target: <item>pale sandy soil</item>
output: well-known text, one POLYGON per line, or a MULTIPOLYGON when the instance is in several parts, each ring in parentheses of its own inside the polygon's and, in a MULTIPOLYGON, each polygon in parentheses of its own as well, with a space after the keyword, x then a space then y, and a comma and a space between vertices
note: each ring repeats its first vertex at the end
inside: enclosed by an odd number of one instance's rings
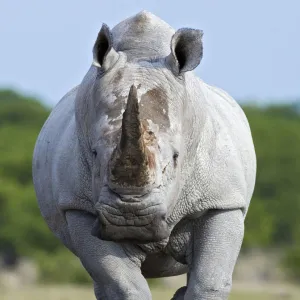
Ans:
MULTIPOLYGON (((95 299, 92 290, 92 288, 88 287, 64 286, 38 286, 34 287, 28 287, 20 289, 5 289, 1 288, 0 293, 0 300, 77 300, 85 299, 86 300, 92 299, 91 300, 95 299)), ((255 286, 248 286, 236 283, 232 294, 230 300, 278 300, 282 299, 289 300, 300 300, 300 289, 294 286, 278 285, 271 284, 273 285, 255 286)), ((153 300, 158 300, 171 299, 175 289, 170 287, 168 288, 156 288, 152 290, 153 300)))

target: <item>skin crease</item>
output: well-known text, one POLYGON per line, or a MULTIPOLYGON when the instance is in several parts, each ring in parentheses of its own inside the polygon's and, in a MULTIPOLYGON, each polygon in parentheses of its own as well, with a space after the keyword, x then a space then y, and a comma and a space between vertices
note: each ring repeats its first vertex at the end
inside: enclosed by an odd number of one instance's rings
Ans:
MULTIPOLYGON (((202 57, 202 31, 186 28, 176 31, 163 21, 149 12, 143 11, 123 21, 111 30, 105 24, 100 31, 93 50, 93 62, 82 82, 63 97, 53 110, 43 127, 36 142, 33 159, 33 180, 41 213, 51 230, 80 260, 94 282, 95 295, 97 299, 151 299, 151 294, 145 278, 171 276, 187 273, 187 285, 176 292, 173 299, 226 300, 231 290, 232 275, 244 235, 244 222, 255 185, 256 159, 250 128, 242 109, 225 91, 207 84, 195 76, 192 70, 198 66, 202 57), (123 120, 129 96, 138 110, 125 123, 129 129, 136 124, 148 161, 144 170, 150 176, 134 181, 124 176, 112 176, 116 158, 125 149, 120 146, 123 120)), ((135 160, 132 156, 124 169, 128 173, 135 160)), ((123 173, 122 165, 115 169, 123 173)), ((130 136, 125 147, 130 147, 130 136)))

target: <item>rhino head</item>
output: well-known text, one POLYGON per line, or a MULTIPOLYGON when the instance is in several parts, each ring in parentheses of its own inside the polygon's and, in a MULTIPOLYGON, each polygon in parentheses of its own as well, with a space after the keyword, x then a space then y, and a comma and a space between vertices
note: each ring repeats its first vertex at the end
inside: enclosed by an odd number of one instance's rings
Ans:
POLYGON ((141 13, 117 26, 111 31, 104 23, 93 48, 93 64, 79 87, 76 100, 76 119, 79 137, 83 152, 92 174, 92 193, 98 217, 93 233, 102 239, 116 241, 132 241, 138 243, 160 242, 168 239, 170 232, 168 218, 179 197, 183 181, 184 163, 188 155, 188 142, 191 137, 191 124, 193 117, 193 108, 188 104, 187 87, 185 73, 194 69, 199 64, 202 57, 202 31, 191 29, 180 29, 175 32, 168 26, 147 13, 141 13))

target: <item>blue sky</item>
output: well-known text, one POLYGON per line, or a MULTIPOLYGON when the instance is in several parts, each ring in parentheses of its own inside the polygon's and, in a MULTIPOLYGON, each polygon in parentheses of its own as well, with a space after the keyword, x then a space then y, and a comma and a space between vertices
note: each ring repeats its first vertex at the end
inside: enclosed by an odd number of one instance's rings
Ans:
POLYGON ((83 1, 59 0, 46 1, 36 0, 0 0, 0 87, 12 87, 24 92, 37 96, 50 105, 55 105, 67 91, 82 80, 91 63, 91 50, 98 32, 103 22, 107 23, 111 28, 123 19, 133 15, 143 9, 150 11, 163 19, 176 29, 183 27, 198 28, 204 30, 204 55, 201 64, 196 70, 197 75, 206 82, 223 88, 238 100, 252 98, 262 102, 271 99, 275 101, 300 99, 300 0, 254 0, 250 1, 232 0, 187 0, 183 1, 109 0, 104 1, 96 0, 83 1))

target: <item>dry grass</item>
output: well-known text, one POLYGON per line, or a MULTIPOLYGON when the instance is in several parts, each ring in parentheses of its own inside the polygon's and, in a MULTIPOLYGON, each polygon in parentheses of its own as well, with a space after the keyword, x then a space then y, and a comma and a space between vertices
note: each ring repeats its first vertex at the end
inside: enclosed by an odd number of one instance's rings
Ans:
MULTIPOLYGON (((1 289, 0 296, 0 300, 41 300, 39 299, 48 300, 79 300, 86 299, 84 300, 94 299, 92 288, 86 287, 66 286, 46 287, 41 286, 37 287, 29 287, 18 290, 5 290, 1 289)), ((239 287, 234 290, 229 300, 281 300, 300 300, 300 290, 293 287, 280 287, 274 286, 256 288, 254 289, 249 287, 247 292, 244 287, 239 287)), ((174 292, 174 290, 161 288, 156 288, 152 290, 153 300, 159 300, 170 299, 174 292)))

